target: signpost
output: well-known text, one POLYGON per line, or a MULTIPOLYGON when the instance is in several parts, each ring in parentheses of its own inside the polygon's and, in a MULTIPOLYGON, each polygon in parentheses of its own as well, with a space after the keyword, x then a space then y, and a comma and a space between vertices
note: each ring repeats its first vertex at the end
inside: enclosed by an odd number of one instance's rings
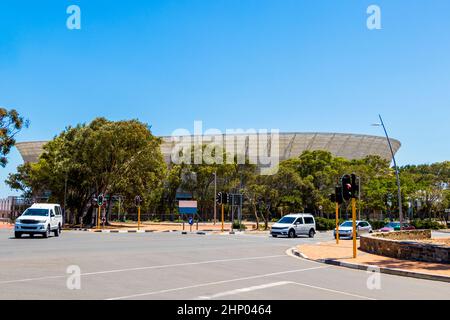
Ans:
POLYGON ((190 216, 188 220, 188 222, 190 226, 190 232, 192 232, 192 225, 194 224, 194 220, 192 216, 190 216))
MULTIPOLYGON (((179 214, 183 216, 186 215, 189 215, 188 222, 190 226, 190 231, 192 231, 192 226, 194 222, 194 215, 197 214, 197 201, 189 200, 180 200, 179 203, 179 214)), ((183 219, 183 231, 184 229, 184 217, 183 219)), ((198 228, 198 223, 197 225, 197 230, 198 228)))

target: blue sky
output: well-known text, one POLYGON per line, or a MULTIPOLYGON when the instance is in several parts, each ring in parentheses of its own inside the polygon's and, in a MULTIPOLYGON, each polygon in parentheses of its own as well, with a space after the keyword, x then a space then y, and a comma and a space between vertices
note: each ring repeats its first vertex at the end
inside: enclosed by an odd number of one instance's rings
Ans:
MULTIPOLYGON (((346 132, 382 135, 381 128, 371 127, 381 112, 392 136, 402 141, 403 145, 398 154, 399 164, 436 162, 450 159, 449 137, 450 109, 450 0, 383 1, 377 0, 308 1, 304 0, 221 0, 81 1, 71 0, 39 1, 1 0, 0 5, 0 106, 17 109, 31 121, 31 126, 17 137, 19 141, 50 139, 68 125, 89 121, 100 115, 113 120, 137 118, 152 125, 155 135, 167 135, 177 128, 193 129, 194 120, 203 120, 205 128, 275 128, 284 131, 309 131, 346 132), (366 9, 371 4, 380 5, 382 12, 382 30, 371 31, 366 28, 366 9), (79 5, 82 13, 82 30, 66 29, 66 8, 73 4, 79 5)), ((0 198, 12 193, 2 182, 22 161, 15 149, 11 154, 9 166, 0 170, 0 198)))

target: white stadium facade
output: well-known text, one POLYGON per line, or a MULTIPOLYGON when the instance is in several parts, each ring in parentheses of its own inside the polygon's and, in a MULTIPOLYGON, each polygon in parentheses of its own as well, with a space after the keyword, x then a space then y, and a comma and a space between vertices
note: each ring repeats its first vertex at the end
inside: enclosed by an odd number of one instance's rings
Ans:
MULTIPOLYGON (((334 133, 279 133, 277 136, 277 144, 272 145, 277 147, 276 153, 281 161, 297 157, 304 151, 324 150, 329 152, 335 156, 342 157, 350 160, 355 159, 361 159, 371 155, 377 155, 386 160, 391 161, 392 157, 387 141, 385 137, 356 134, 334 133)), ((33 142, 17 142, 16 146, 25 162, 37 162, 39 157, 43 151, 43 145, 48 141, 35 141, 33 142)), ((166 162, 170 164, 172 154, 180 140, 186 141, 186 136, 174 137, 170 136, 161 137, 161 150, 166 162)), ((243 140, 240 134, 239 139, 243 141, 246 154, 251 147, 252 143, 251 135, 246 135, 243 140)), ((230 135, 204 136, 203 141, 217 141, 216 138, 220 138, 222 141, 230 138, 230 135)), ((395 139, 390 139, 394 153, 398 151, 401 146, 401 142, 395 139)), ((198 137, 189 135, 187 138, 193 141, 198 137)), ((231 141, 235 141, 238 135, 233 135, 231 141)))

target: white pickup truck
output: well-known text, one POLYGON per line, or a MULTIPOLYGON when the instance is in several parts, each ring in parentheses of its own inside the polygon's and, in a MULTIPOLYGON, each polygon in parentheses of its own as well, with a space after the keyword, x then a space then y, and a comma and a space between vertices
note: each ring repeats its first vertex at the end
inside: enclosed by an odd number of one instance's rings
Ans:
POLYGON ((15 220, 15 237, 19 238, 24 234, 28 234, 33 237, 36 234, 40 234, 47 239, 53 231, 56 238, 60 235, 63 223, 62 211, 60 205, 56 204, 42 204, 36 203, 24 211, 22 215, 15 220))

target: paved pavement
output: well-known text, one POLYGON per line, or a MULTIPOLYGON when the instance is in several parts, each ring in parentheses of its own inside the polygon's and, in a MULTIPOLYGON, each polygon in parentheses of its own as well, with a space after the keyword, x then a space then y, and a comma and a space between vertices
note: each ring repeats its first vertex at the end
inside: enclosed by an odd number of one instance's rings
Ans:
POLYGON ((0 299, 224 299, 250 299, 263 300, 286 299, 450 299, 450 285, 446 283, 387 275, 381 275, 380 288, 371 290, 367 287, 368 279, 374 280, 374 276, 366 272, 326 265, 286 255, 287 249, 303 243, 311 243, 330 240, 331 234, 318 234, 315 239, 301 238, 294 239, 272 238, 266 235, 205 235, 170 233, 114 234, 65 231, 60 238, 33 238, 13 239, 11 230, 0 230, 0 299), (66 273, 67 267, 75 264, 81 268, 81 290, 68 290, 67 285, 70 275, 66 273))
MULTIPOLYGON (((329 260, 340 261, 345 263, 358 264, 369 266, 377 266, 381 268, 385 268, 402 270, 409 272, 431 275, 444 276, 449 278, 445 280, 450 280, 450 264, 426 262, 398 259, 369 253, 359 250, 356 259, 353 258, 353 244, 352 240, 347 240, 341 239, 338 245, 336 244, 335 240, 312 244, 302 244, 297 247, 297 251, 302 253, 303 256, 309 259, 319 261, 329 260)), ((359 249, 359 240, 357 240, 357 246, 359 249)))

